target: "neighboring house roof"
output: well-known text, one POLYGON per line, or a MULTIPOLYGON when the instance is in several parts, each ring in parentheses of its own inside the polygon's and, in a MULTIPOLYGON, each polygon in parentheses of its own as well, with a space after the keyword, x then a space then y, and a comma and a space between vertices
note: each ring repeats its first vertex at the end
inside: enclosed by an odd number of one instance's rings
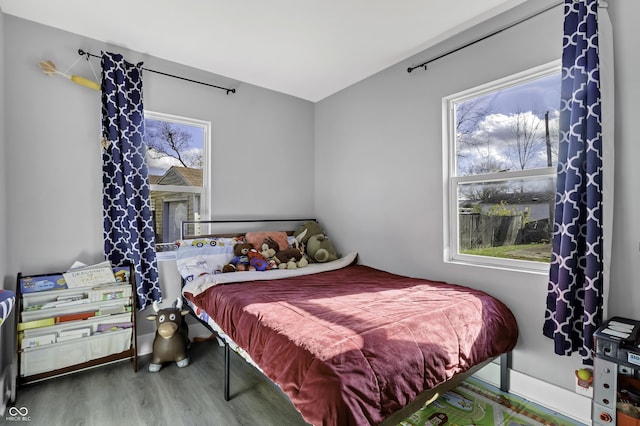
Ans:
POLYGON ((202 186, 203 178, 202 169, 189 168, 183 167, 173 166, 164 173, 155 183, 159 185, 169 185, 192 186, 202 186))
POLYGON ((149 184, 157 184, 159 180, 160 180, 162 176, 158 175, 150 175, 148 176, 149 180, 149 184))

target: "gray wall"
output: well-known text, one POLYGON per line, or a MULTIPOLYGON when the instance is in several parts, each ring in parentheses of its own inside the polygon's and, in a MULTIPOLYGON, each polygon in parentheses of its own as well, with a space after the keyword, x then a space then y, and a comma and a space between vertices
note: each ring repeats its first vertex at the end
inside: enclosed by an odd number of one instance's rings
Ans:
MULTIPOLYGON (((6 206, 6 178, 7 160, 5 144, 5 102, 0 102, 0 206, 6 206)), ((0 273, 3 278, 6 270, 7 255, 6 246, 7 248, 6 227, 6 208, 0 208, 0 273)), ((4 70, 4 54, 5 36, 4 38, 5 17, 0 8, 0 70, 4 70)), ((0 72, 0 99, 5 99, 5 72, 0 72)))
MULTIPOLYGON (((444 262, 443 247, 445 221, 443 217, 443 164, 442 97, 561 58, 562 7, 553 10, 431 64, 427 71, 417 70, 410 74, 405 69, 473 39, 470 34, 460 36, 387 69, 316 104, 316 215, 329 229, 329 234, 340 236, 339 247, 342 251, 357 250, 363 263, 400 273, 463 284, 484 290, 500 298, 514 311, 520 326, 520 337, 513 359, 513 368, 523 373, 570 390, 574 389, 574 370, 581 365, 579 357, 554 356, 552 341, 542 336, 547 282, 547 275, 467 266, 444 262)), ((635 165, 640 157, 632 123, 640 110, 632 94, 639 94, 637 77, 632 76, 639 62, 632 43, 640 37, 635 17, 639 16, 640 6, 637 2, 610 1, 616 44, 617 112, 616 133, 617 162, 610 313, 637 318, 640 299, 638 246, 639 226, 636 217, 640 209, 637 189, 639 180, 635 165)), ((512 21, 514 16, 540 6, 542 2, 528 2, 523 7, 472 31, 476 36, 512 21)))
MULTIPOLYGON (((0 102, 0 206, 6 206, 6 166, 7 162, 5 152, 4 102, 0 102)), ((11 333, 4 331, 13 326, 13 322, 9 319, 5 325, 0 330, 0 376, 4 372, 5 365, 9 363, 11 359, 10 352, 10 345, 7 344, 11 338, 11 333)), ((7 258, 6 223, 6 210, 0 207, 0 273, 3 278, 5 274, 7 258)), ((4 31, 4 16, 0 11, 0 70, 3 70, 4 58, 4 42, 5 38, 2 36, 4 31)), ((0 99, 4 99, 4 73, 0 73, 0 99)), ((5 402, 4 395, 0 397, 0 407, 5 402)), ((0 388, 4 393, 5 385, 0 383, 0 388)))
MULTIPOLYGON (((144 61, 145 67, 221 86, 237 88, 237 93, 228 95, 224 91, 148 72, 143 73, 145 110, 212 121, 212 212, 214 217, 311 217, 313 213, 313 103, 133 52, 4 14, 3 39, 17 41, 5 44, 3 75, 6 80, 4 120, 6 163, 2 170, 7 176, 6 185, 0 185, 7 198, 0 212, 0 219, 6 215, 8 250, 0 259, 8 264, 3 273, 5 288, 14 288, 16 272, 41 273, 66 269, 76 258, 87 263, 103 260, 101 153, 99 144, 101 104, 100 93, 74 84, 59 76, 48 77, 39 70, 38 62, 50 59, 63 71, 78 59, 77 50, 81 48, 96 54, 104 50, 122 53, 129 62, 144 61)), ((82 58, 70 71, 86 77, 93 77, 90 65, 82 58)), ((162 285, 180 285, 176 276, 161 276, 162 285)), ((140 321, 139 335, 152 326, 146 321, 140 321)), ((100 76, 100 61, 93 58, 92 65, 100 76)), ((172 269, 162 265, 161 271, 172 269)))

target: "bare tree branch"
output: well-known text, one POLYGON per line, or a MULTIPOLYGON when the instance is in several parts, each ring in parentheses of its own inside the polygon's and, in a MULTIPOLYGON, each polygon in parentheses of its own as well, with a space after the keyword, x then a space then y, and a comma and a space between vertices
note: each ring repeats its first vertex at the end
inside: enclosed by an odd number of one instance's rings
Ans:
POLYGON ((162 121, 159 126, 155 126, 145 130, 145 141, 150 149, 150 154, 156 158, 169 157, 176 159, 182 166, 186 167, 197 168, 202 166, 202 158, 200 154, 190 151, 192 138, 191 134, 168 122, 162 121))

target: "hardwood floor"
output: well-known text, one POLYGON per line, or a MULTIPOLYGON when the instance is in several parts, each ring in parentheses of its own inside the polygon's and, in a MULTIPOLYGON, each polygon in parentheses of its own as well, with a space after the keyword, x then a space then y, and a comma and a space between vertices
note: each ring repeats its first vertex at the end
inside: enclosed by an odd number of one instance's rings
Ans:
MULTIPOLYGON (((135 374, 130 361, 125 361, 42 382, 27 385, 18 389, 15 406, 19 408, 26 407, 30 418, 28 424, 53 426, 84 425, 106 426, 111 425, 210 425, 215 426, 252 425, 307 425, 288 399, 256 370, 231 352, 230 401, 223 401, 223 386, 224 348, 213 341, 193 342, 190 352, 191 364, 179 369, 174 363, 165 365, 158 373, 149 373, 148 368, 150 356, 139 357, 139 370, 135 374)), ((5 411, 5 418, 0 419, 2 424, 25 424, 24 422, 7 420, 5 411)))

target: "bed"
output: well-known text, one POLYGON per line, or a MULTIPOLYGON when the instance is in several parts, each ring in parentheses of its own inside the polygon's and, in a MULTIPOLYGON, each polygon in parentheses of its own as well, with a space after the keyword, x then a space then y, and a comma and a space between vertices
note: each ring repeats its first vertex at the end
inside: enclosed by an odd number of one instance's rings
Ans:
MULTIPOLYGON (((194 229, 207 228, 205 236, 193 235, 178 241, 178 268, 184 279, 183 296, 197 318, 218 334, 225 347, 225 399, 229 398, 228 366, 229 350, 233 350, 257 368, 283 391, 308 423, 316 425, 362 425, 397 424, 438 393, 448 390, 495 358, 510 352, 517 342, 518 330, 514 316, 503 303, 483 292, 463 286, 394 274, 360 264, 356 253, 348 253, 334 261, 310 264, 304 268, 224 273, 215 273, 233 254, 232 247, 251 233, 214 236, 209 228, 210 222, 203 222, 194 229)), ((286 240, 292 245, 291 235, 286 240)))

